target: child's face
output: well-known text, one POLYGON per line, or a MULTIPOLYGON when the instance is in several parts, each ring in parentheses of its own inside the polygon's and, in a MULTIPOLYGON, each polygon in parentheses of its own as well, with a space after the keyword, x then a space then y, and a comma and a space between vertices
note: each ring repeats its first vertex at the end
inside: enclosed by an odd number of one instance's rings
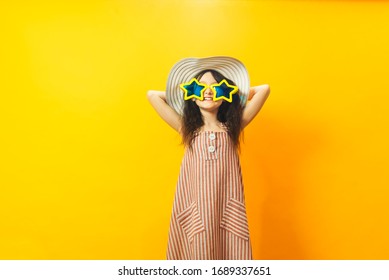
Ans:
MULTIPOLYGON (((205 90, 204 95, 204 100, 200 100, 196 99, 196 103, 200 108, 200 109, 208 111, 217 111, 221 104, 222 104, 223 100, 221 100, 213 101, 213 95, 214 95, 211 89, 209 87, 205 90)), ((211 72, 206 72, 201 78, 199 81, 201 83, 208 84, 206 85, 216 84, 218 83, 214 78, 211 72)))

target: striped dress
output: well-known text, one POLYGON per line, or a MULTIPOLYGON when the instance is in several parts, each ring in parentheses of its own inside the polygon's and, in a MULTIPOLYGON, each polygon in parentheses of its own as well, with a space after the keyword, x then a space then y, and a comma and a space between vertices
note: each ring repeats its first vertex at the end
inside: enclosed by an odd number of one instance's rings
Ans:
POLYGON ((193 149, 187 148, 182 162, 174 200, 169 233, 167 253, 167 259, 178 260, 197 260, 252 259, 251 243, 248 226, 239 157, 227 132, 204 131, 197 134, 192 145, 193 149))

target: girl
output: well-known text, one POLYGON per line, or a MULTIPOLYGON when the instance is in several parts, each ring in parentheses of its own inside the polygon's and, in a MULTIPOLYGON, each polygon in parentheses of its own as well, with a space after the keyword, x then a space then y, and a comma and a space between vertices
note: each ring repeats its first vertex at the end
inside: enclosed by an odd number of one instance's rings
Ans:
POLYGON ((171 219, 167 252, 167 259, 252 259, 252 252, 246 212, 243 186, 239 159, 237 151, 239 147, 239 137, 243 128, 249 124, 261 109, 271 91, 267 84, 249 88, 248 72, 241 62, 231 57, 211 57, 199 59, 191 58, 182 60, 176 64, 170 72, 166 91, 148 91, 148 99, 161 118, 180 134, 186 148, 178 180, 171 219))

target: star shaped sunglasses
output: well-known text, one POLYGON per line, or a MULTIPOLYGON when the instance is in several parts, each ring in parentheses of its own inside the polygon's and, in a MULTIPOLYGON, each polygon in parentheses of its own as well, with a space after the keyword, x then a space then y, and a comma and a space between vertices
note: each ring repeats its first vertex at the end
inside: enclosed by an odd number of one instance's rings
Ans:
POLYGON ((225 78, 220 82, 216 84, 209 85, 199 82, 195 77, 189 82, 180 84, 180 88, 184 91, 184 99, 187 100, 194 98, 201 100, 204 100, 204 93, 207 88, 211 88, 213 95, 213 100, 216 101, 222 99, 232 103, 232 95, 238 91, 238 87, 233 85, 229 84, 225 78))

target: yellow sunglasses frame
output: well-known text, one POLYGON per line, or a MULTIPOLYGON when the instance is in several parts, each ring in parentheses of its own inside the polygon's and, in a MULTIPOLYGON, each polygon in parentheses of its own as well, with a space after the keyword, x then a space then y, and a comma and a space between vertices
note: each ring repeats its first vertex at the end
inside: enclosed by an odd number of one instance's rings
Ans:
POLYGON ((232 95, 238 92, 238 87, 233 85, 229 84, 226 79, 224 79, 218 83, 216 84, 209 85, 202 83, 200 83, 196 78, 192 78, 189 82, 180 84, 180 88, 184 91, 184 100, 189 100, 193 98, 199 99, 200 100, 204 100, 204 91, 210 87, 213 93, 213 101, 217 101, 222 99, 227 101, 231 103, 232 101, 232 95), (232 88, 231 92, 229 93, 229 97, 226 97, 223 95, 219 97, 216 97, 217 92, 216 87, 220 86, 224 83, 227 87, 232 88), (191 85, 194 81, 197 85, 205 87, 200 91, 200 97, 195 94, 190 94, 186 88, 184 87, 190 85, 191 85))

